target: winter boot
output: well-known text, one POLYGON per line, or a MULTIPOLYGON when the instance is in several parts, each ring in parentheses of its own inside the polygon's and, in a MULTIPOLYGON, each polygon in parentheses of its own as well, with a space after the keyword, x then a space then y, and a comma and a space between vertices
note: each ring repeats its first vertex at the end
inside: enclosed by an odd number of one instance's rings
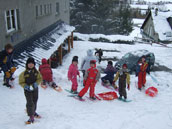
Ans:
POLYGON ((90 97, 90 99, 95 100, 96 100, 96 97, 90 97))
POLYGON ((4 83, 3 85, 10 88, 14 88, 8 83, 4 83))
POLYGON ((139 88, 137 89, 141 91, 141 88, 139 88))
POLYGON ((29 120, 24 123, 28 124, 34 123, 34 116, 30 116, 29 120))
POLYGON ((82 100, 82 97, 78 95, 77 97, 81 100, 82 100))
POLYGON ((73 94, 78 94, 78 92, 77 91, 73 91, 73 94))
POLYGON ((121 96, 117 99, 122 100, 122 96, 120 95, 121 96))
POLYGON ((34 117, 40 119, 42 117, 40 115, 35 112, 34 117))

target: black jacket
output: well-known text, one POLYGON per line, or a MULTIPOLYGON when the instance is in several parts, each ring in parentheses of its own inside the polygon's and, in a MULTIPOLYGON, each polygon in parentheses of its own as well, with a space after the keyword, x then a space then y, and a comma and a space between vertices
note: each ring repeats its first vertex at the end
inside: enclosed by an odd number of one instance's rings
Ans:
POLYGON ((2 67, 2 70, 8 71, 10 68, 14 66, 13 58, 14 52, 13 52, 9 54, 5 51, 7 50, 4 50, 0 52, 0 67, 2 67))

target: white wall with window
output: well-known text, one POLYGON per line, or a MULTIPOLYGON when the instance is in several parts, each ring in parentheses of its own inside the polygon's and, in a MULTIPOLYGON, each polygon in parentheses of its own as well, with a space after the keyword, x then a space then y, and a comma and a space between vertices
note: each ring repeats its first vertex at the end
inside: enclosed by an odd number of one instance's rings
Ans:
POLYGON ((18 9, 11 9, 13 10, 9 10, 5 11, 5 17, 6 27, 7 33, 14 32, 12 31, 17 31, 19 28, 19 23, 18 19, 19 11, 18 9))

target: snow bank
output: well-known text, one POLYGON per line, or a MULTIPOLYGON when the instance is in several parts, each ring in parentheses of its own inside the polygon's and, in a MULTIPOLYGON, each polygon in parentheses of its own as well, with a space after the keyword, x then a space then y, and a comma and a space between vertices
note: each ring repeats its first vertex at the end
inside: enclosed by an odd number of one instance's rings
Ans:
POLYGON ((74 33, 74 36, 77 37, 82 40, 86 41, 90 41, 91 39, 95 40, 93 39, 98 39, 103 38, 101 39, 106 39, 110 42, 122 41, 126 41, 130 42, 134 41, 134 37, 121 35, 111 35, 97 34, 88 34, 74 33))

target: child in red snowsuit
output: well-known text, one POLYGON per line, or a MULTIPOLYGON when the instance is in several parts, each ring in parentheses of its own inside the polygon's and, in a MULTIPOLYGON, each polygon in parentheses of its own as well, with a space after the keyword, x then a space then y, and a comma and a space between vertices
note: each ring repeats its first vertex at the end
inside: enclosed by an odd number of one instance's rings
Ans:
POLYGON ((81 100, 82 98, 86 92, 87 92, 89 87, 90 87, 90 98, 94 100, 96 99, 94 92, 95 88, 95 86, 100 77, 100 73, 98 69, 96 67, 96 62, 97 61, 94 60, 90 61, 90 63, 91 68, 89 68, 86 72, 86 73, 84 77, 84 83, 85 87, 82 89, 78 95, 78 96, 81 100))
POLYGON ((43 80, 42 85, 41 83, 41 87, 45 88, 43 89, 47 88, 47 85, 51 86, 51 87, 60 92, 62 90, 61 87, 57 86, 55 82, 53 80, 53 74, 52 70, 50 66, 45 58, 43 58, 42 61, 42 65, 40 65, 39 70, 42 76, 43 80))
POLYGON ((79 72, 77 64, 78 66, 78 57, 76 56, 74 56, 72 60, 72 63, 69 68, 68 73, 68 80, 73 82, 72 83, 71 93, 77 94, 78 93, 77 90, 78 85, 77 78, 77 74, 80 78, 80 73, 79 72))
POLYGON ((146 62, 146 58, 143 56, 141 59, 140 63, 139 61, 136 69, 136 76, 138 76, 138 89, 141 90, 142 86, 145 87, 146 79, 146 72, 148 67, 148 63, 146 62))

